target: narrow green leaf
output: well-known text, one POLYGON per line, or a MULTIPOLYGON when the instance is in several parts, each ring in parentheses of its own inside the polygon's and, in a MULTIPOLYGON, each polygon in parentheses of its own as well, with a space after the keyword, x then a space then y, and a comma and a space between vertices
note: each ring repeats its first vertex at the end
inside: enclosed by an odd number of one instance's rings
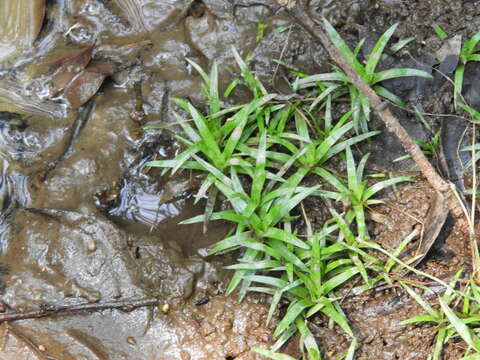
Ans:
POLYGON ((399 51, 411 42, 415 40, 417 38, 414 36, 406 38, 400 40, 396 43, 391 46, 390 49, 394 53, 399 51))
POLYGON ((357 339, 355 338, 354 337, 350 345, 348 350, 347 355, 345 358, 345 360, 354 360, 355 348, 356 350, 357 343, 357 339))
POLYGON ((310 300, 306 299, 302 299, 304 300, 295 301, 291 303, 286 311, 286 313, 282 320, 278 324, 273 335, 273 338, 276 338, 284 332, 297 318, 306 308, 311 306, 314 304, 310 300))
POLYGON ((412 289, 402 282, 401 284, 408 293, 425 311, 433 318, 439 319, 439 313, 430 306, 427 301, 426 301, 412 289))
POLYGON ((372 84, 376 84, 376 83, 391 79, 402 77, 421 77, 431 79, 433 79, 432 75, 422 70, 407 68, 393 68, 376 73, 372 75, 372 84))
POLYGON ((465 65, 461 64, 456 68, 454 76, 454 103, 455 109, 457 109, 459 104, 459 100, 458 100, 461 95, 463 86, 463 79, 464 75, 465 65))
POLYGON ((214 182, 215 180, 214 176, 211 175, 213 174, 208 174, 206 178, 202 184, 201 185, 196 195, 195 194, 195 199, 194 204, 195 204, 204 197, 208 190, 214 182))
POLYGON ((282 333, 282 334, 271 348, 272 351, 276 351, 280 349, 289 339, 297 333, 297 328, 295 324, 292 324, 287 330, 282 333))
POLYGON ((322 286, 322 293, 326 295, 327 294, 328 294, 334 289, 349 280, 350 278, 359 273, 359 269, 355 267, 351 267, 343 270, 343 268, 340 274, 333 277, 326 281, 322 286))
POLYGON ((343 82, 348 81, 348 79, 345 74, 344 74, 340 72, 334 72, 332 73, 317 74, 315 75, 309 76, 305 78, 298 80, 298 85, 300 89, 302 89, 316 86, 318 81, 325 82, 338 81, 343 82))
POLYGON ((407 182, 411 181, 411 178, 403 176, 402 176, 382 181, 375 184, 368 188, 364 193, 363 199, 366 200, 370 199, 373 195, 382 190, 390 186, 397 184, 401 182, 407 182))
POLYGON ((208 88, 210 85, 210 78, 207 73, 203 70, 201 66, 192 60, 187 58, 186 57, 186 61, 196 69, 197 71, 201 76, 204 82, 207 86, 208 88))
POLYGON ((240 83, 239 79, 234 79, 227 87, 223 95, 225 97, 223 98, 228 98, 232 92, 240 83))
POLYGON ((218 68, 216 60, 213 60, 211 68, 210 77, 210 82, 207 86, 209 91, 209 102, 210 114, 218 113, 221 109, 218 88, 218 68))
POLYGON ((211 160, 216 163, 218 162, 214 160, 222 161, 222 156, 216 140, 207 125, 206 120, 203 116, 192 104, 188 103, 189 112, 197 128, 202 139, 201 142, 203 142, 205 146, 204 152, 211 160))
MULTIPOLYGON (((341 88, 341 85, 332 85, 330 86, 329 86, 318 95, 312 103, 309 108, 309 111, 313 111, 318 104, 322 102, 325 98, 327 98, 326 107, 326 116, 325 114, 326 120, 328 115, 331 115, 330 108, 331 110, 331 94, 335 91, 341 88)), ((327 125, 326 123, 325 130, 329 131, 331 127, 331 122, 327 125)))
POLYGON ((403 325, 405 325, 414 324, 422 322, 432 322, 437 323, 439 319, 436 317, 429 315, 419 315, 421 316, 416 316, 402 321, 398 324, 403 325))
POLYGON ((281 242, 277 240, 272 239, 268 241, 268 242, 274 250, 278 252, 280 255, 282 257, 290 263, 291 263, 297 267, 301 270, 308 273, 308 269, 306 265, 291 251, 281 242))
POLYGON ((279 262, 275 260, 260 260, 262 261, 248 262, 243 262, 236 264, 223 267, 226 269, 233 270, 241 269, 244 270, 266 270, 274 268, 279 267, 281 266, 280 262, 279 262))
POLYGON ((313 335, 309 329, 307 325, 305 320, 301 318, 297 318, 295 323, 301 335, 301 340, 306 349, 309 356, 309 360, 321 360, 320 352, 316 341, 313 335))
MULTIPOLYGON (((248 219, 242 216, 237 214, 231 210, 227 210, 223 211, 217 212, 212 213, 210 220, 214 221, 215 220, 224 220, 233 222, 241 224, 246 222, 248 219)), ((180 222, 179 224, 184 225, 189 224, 200 223, 204 221, 205 215, 206 214, 203 214, 190 218, 180 222)))
MULTIPOLYGON (((215 247, 209 252, 209 255, 214 255, 219 253, 239 246, 245 241, 251 237, 251 231, 245 231, 228 237, 216 243, 215 247)), ((246 260, 250 260, 248 257, 246 260)))
MULTIPOLYGON (((233 292, 237 287, 243 280, 248 286, 250 282, 248 279, 248 276, 252 276, 254 272, 247 270, 237 270, 232 277, 225 292, 225 295, 228 296, 233 293, 233 292)), ((242 260, 247 261, 254 261, 259 257, 260 253, 256 250, 249 248, 245 253, 242 258, 242 260)), ((246 294, 240 293, 239 297, 240 302, 246 294)))
POLYGON ((347 320, 344 315, 339 313, 332 304, 331 302, 321 309, 321 311, 330 318, 338 325, 349 335, 353 338, 354 337, 353 332, 349 325, 347 320))
POLYGON ((206 233, 208 228, 208 225, 212 215, 218 193, 218 189, 217 188, 213 188, 209 193, 205 209, 203 227, 203 232, 206 233))
POLYGON ((252 182, 251 197, 253 203, 257 205, 260 204, 262 191, 265 183, 266 177, 265 165, 266 163, 266 139, 267 135, 265 130, 260 136, 260 140, 257 152, 256 160, 256 164, 254 172, 254 177, 252 182))
MULTIPOLYGON (((343 135, 353 128, 354 124, 350 122, 334 130, 330 135, 321 142, 320 146, 316 149, 315 156, 318 162, 323 162, 329 159, 325 156, 330 153, 329 151, 343 135)), ((346 114, 345 113, 344 118, 347 119, 348 117, 345 118, 346 115, 350 116, 350 112, 346 114)))
POLYGON ((438 332, 436 338, 435 346, 433 354, 433 359, 431 360, 440 360, 441 358, 442 350, 443 348, 446 335, 447 332, 445 327, 442 327, 438 332))
POLYGON ((310 249, 309 245, 305 242, 301 240, 296 236, 293 234, 281 229, 273 227, 270 227, 263 235, 268 238, 279 240, 283 242, 291 244, 300 248, 306 249, 310 249))
POLYGON ((304 199, 319 189, 319 186, 313 186, 315 187, 308 188, 298 193, 284 202, 277 204, 269 211, 264 220, 265 224, 272 226, 276 225, 280 221, 288 215, 291 210, 295 207, 304 199))
POLYGON ((328 151, 326 158, 330 158, 346 149, 346 147, 351 146, 364 140, 377 135, 381 133, 381 131, 371 131, 369 132, 351 137, 347 140, 343 141, 342 142, 331 147, 328 151))
POLYGON ((363 67, 356 58, 352 51, 350 50, 348 46, 340 36, 333 26, 324 18, 324 27, 330 39, 335 46, 346 61, 349 62, 359 75, 365 80, 366 73, 363 67))
POLYGON ((462 47, 460 57, 461 62, 465 65, 467 61, 467 57, 474 53, 476 45, 480 39, 480 31, 473 36, 473 37, 466 41, 465 42, 462 47))
POLYGON ((353 156, 353 154, 350 147, 345 148, 346 154, 347 171, 348 183, 348 188, 353 189, 358 185, 361 179, 357 179, 357 174, 355 166, 355 162, 353 156))
POLYGON ((442 28, 438 25, 434 25, 434 30, 437 35, 441 40, 445 40, 448 36, 442 28))
POLYGON ((447 317, 458 333, 466 343, 478 352, 480 352, 480 345, 479 340, 472 332, 462 321, 450 308, 440 296, 439 298, 439 302, 443 311, 447 317))
MULTIPOLYGON (((154 161, 147 162, 143 165, 145 166, 156 167, 169 168, 173 168, 177 166, 179 162, 178 160, 156 160, 154 161)), ((204 167, 197 162, 195 161, 186 161, 182 163, 181 167, 185 169, 200 170, 204 170, 204 167)))
POLYGON ((368 75, 373 74, 380 59, 382 55, 386 45, 395 31, 398 26, 398 23, 390 27, 379 39, 376 43, 371 53, 368 58, 367 62, 365 66, 365 70, 368 75))
POLYGON ((348 188, 347 187, 340 179, 336 177, 328 171, 322 168, 318 167, 314 169, 314 173, 315 173, 320 176, 329 183, 336 188, 339 192, 344 194, 349 192, 348 188))
POLYGON ((405 107, 405 105, 403 101, 397 96, 385 88, 377 84, 373 88, 376 93, 381 96, 391 101, 397 105, 401 107, 405 107))

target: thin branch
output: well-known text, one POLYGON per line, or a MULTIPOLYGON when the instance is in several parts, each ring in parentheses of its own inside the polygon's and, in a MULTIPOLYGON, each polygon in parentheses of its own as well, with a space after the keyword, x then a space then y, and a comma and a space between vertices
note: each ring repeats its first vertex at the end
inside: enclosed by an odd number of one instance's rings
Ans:
POLYGON ((149 299, 119 301, 100 303, 88 303, 73 305, 50 306, 46 308, 37 310, 29 310, 18 312, 12 312, 0 314, 0 323, 26 319, 35 319, 60 315, 74 314, 79 312, 94 311, 98 311, 110 309, 120 309, 126 311, 131 311, 137 308, 151 306, 155 306, 159 304, 159 299, 151 298, 149 299))

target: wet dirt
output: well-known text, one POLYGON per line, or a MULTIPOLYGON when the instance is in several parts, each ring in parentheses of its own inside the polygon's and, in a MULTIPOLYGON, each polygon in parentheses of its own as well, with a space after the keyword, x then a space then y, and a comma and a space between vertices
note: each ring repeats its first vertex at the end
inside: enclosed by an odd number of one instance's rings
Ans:
MULTIPOLYGON (((311 74, 328 69, 327 54, 281 11, 274 11, 260 1, 182 0, 68 0, 38 1, 26 4, 24 14, 11 19, 15 24, 14 37, 2 27, 4 9, 0 7, 0 49, 5 49, 0 57, 0 152, 2 156, 0 190, 1 300, 15 311, 58 304, 158 297, 161 306, 130 311, 111 310, 0 325, 0 359, 79 359, 188 360, 261 359, 249 350, 251 346, 269 346, 274 325, 264 325, 270 299, 251 295, 239 305, 234 297, 222 296, 230 274, 221 267, 230 259, 206 257, 206 249, 226 233, 226 224, 212 224, 205 235, 201 226, 178 226, 177 222, 200 213, 203 205, 192 205, 197 182, 187 174, 175 177, 161 176, 159 171, 142 167, 149 160, 174 156, 180 145, 174 142, 170 98, 184 96, 200 107, 204 102, 200 89, 201 79, 184 59, 189 58, 207 68, 215 58, 221 70, 220 81, 224 89, 232 78, 225 68, 236 68, 231 49, 234 45, 244 57, 252 56, 251 67, 269 89, 289 96, 290 68, 311 74), (257 40, 257 23, 266 24, 264 37, 257 40), (159 125, 165 128, 142 130, 141 125, 159 125), (286 66, 271 61, 279 58, 286 66)), ((385 63, 430 69, 442 44, 431 28, 437 23, 450 35, 471 36, 480 26, 478 1, 343 1, 313 0, 310 7, 315 18, 326 16, 351 45, 366 37, 365 51, 390 24, 401 22, 393 40, 415 35, 418 39, 399 54, 389 53, 385 63)), ((421 311, 403 292, 394 288, 357 297, 346 296, 343 306, 360 342, 358 359, 426 359, 431 350, 434 328, 399 326, 399 322, 421 311)), ((432 190, 420 179, 389 195, 386 204, 373 209, 377 214, 371 233, 386 249, 395 248, 406 235, 425 220, 432 198, 432 190)), ((440 238, 419 267, 440 277, 450 277, 460 268, 468 268, 469 250, 461 232, 451 224, 443 229, 440 238)), ((430 112, 447 111, 452 106, 446 98, 434 95, 450 89, 439 80, 421 81, 406 78, 386 85, 398 95, 430 112)), ((387 132, 361 149, 372 152, 372 164, 387 171, 414 170, 412 162, 391 163, 405 152, 387 132)), ((333 359, 347 349, 348 340, 321 318, 313 322, 315 335, 325 349, 325 359, 333 359)), ((412 114, 399 112, 403 124, 416 140, 424 140, 430 135, 412 114)), ((305 206, 313 221, 321 222, 322 203, 305 206)), ((461 344, 449 344, 447 359, 459 359, 461 344)), ((466 80, 467 95, 474 101, 477 97, 476 81, 466 80)), ((249 95, 239 87, 231 101, 240 101, 249 95)), ((479 68, 468 67, 467 76, 473 80, 479 68)), ((441 128, 441 120, 432 118, 432 127, 441 128)), ((374 118, 372 128, 382 128, 374 118)))

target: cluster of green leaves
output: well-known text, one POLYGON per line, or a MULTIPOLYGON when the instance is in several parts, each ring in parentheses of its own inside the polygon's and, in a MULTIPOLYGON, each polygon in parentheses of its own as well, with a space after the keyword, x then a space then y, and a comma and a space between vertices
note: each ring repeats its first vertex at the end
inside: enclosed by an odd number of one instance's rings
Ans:
MULTIPOLYGON (((237 290, 240 301, 250 290, 273 295, 268 317, 269 322, 283 299, 290 302, 275 331, 276 344, 270 351, 274 359, 284 355, 274 353, 294 334, 300 334, 302 352, 306 351, 305 358, 316 360, 321 358, 317 343, 308 325, 311 318, 320 313, 328 317, 354 339, 353 333, 343 312, 334 295, 337 289, 359 273, 369 285, 369 271, 384 270, 380 261, 367 253, 358 239, 367 240, 368 234, 365 219, 365 208, 380 201, 371 198, 380 190, 407 179, 402 177, 381 181, 371 186, 363 179, 367 155, 356 166, 351 146, 379 133, 374 131, 356 135, 352 133, 355 125, 351 110, 335 121, 331 111, 332 96, 327 96, 324 116, 313 116, 302 102, 289 103, 277 101, 275 94, 269 94, 234 49, 234 54, 241 72, 241 80, 236 80, 234 87, 243 82, 252 92, 252 100, 242 105, 226 105, 218 92, 218 70, 215 61, 208 75, 198 64, 190 62, 203 78, 203 91, 210 105, 204 113, 186 100, 173 99, 185 116, 175 114, 182 132, 174 136, 185 148, 175 158, 148 162, 147 166, 161 167, 174 173, 180 169, 195 170, 202 183, 195 198, 208 197, 205 214, 186 220, 184 224, 222 220, 230 222, 233 226, 227 237, 217 243, 211 254, 240 251, 239 262, 227 268, 235 271, 227 289, 227 295, 237 290), (306 217, 306 234, 300 236, 295 226, 299 205, 305 198, 319 196, 342 202, 346 210, 341 214, 330 208, 332 218, 324 224, 321 231, 315 232, 306 217), (323 165, 335 157, 337 162, 346 159, 347 179, 343 180, 326 169, 323 165), (330 184, 331 189, 304 185, 306 176, 317 176, 330 184), (230 203, 230 209, 214 212, 214 205, 218 192, 230 203)), ((346 358, 352 359, 355 348, 354 340, 346 358)))
POLYGON ((441 360, 444 347, 450 339, 459 338, 463 339, 468 347, 462 359, 465 360, 472 360, 477 359, 480 354, 480 292, 473 279, 471 279, 463 295, 453 291, 453 289, 458 282, 461 272, 459 272, 446 290, 444 294, 438 298, 439 307, 433 306, 405 283, 401 284, 409 294, 422 308, 427 314, 417 316, 404 321, 403 324, 408 324, 425 322, 436 325, 437 332, 432 360, 441 360))
MULTIPOLYGON (((400 106, 404 105, 401 99, 381 85, 382 81, 402 77, 409 77, 414 76, 428 78, 433 78, 430 74, 421 70, 409 68, 394 68, 376 72, 376 69, 383 55, 386 46, 396 29, 398 24, 392 26, 379 38, 365 62, 365 66, 360 62, 357 57, 363 45, 363 41, 352 51, 331 24, 324 18, 324 27, 330 39, 339 51, 345 60, 349 62, 362 79, 366 83, 377 93, 387 99, 400 106)), ((294 86, 297 89, 317 87, 320 94, 312 104, 312 108, 318 104, 326 97, 331 94, 335 98, 348 94, 351 104, 354 126, 357 133, 368 131, 368 123, 371 111, 369 102, 364 96, 351 82, 342 69, 332 66, 333 72, 309 76, 299 79, 294 86)), ((408 42, 406 41, 401 43, 405 46, 408 42)))
POLYGON ((476 48, 477 45, 480 39, 480 30, 471 38, 463 43, 460 53, 459 60, 459 64, 455 70, 454 79, 454 101, 455 108, 456 110, 460 104, 459 99, 460 98, 463 86, 464 73, 467 63, 473 61, 480 61, 480 54, 476 48))

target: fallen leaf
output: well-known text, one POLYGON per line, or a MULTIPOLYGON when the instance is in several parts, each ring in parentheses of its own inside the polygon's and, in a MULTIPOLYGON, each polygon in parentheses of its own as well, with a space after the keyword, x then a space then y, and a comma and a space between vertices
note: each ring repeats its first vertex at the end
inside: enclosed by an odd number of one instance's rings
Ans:
POLYGON ((115 65, 111 63, 99 63, 91 63, 86 69, 75 77, 67 87, 64 94, 72 106, 72 107, 77 108, 84 104, 97 93, 103 82, 107 76, 112 75, 115 71, 115 65))

